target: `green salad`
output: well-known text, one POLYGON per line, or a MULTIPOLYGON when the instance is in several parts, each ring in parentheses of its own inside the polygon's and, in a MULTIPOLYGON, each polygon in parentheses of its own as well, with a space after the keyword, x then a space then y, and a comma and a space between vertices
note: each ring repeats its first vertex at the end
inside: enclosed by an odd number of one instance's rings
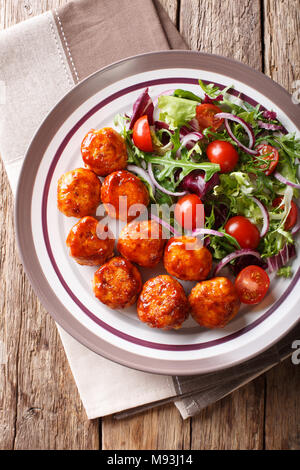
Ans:
POLYGON ((167 90, 157 97, 151 98, 146 88, 134 104, 132 115, 116 115, 114 122, 126 141, 129 163, 128 169, 138 174, 148 186, 152 202, 157 205, 160 222, 176 235, 183 232, 201 236, 217 264, 215 274, 227 264, 237 273, 246 266, 255 264, 285 277, 292 276, 291 259, 296 255, 295 236, 300 228, 300 220, 297 204, 300 186, 298 175, 300 152, 300 139, 293 133, 288 133, 278 119, 276 113, 246 100, 231 87, 221 88, 212 83, 204 83, 199 79, 199 92, 195 93, 182 89, 167 90), (204 206, 205 218, 200 228, 193 218, 189 226, 182 226, 180 218, 175 214, 184 211, 184 201, 188 201, 191 208, 197 199, 204 206), (172 216, 165 220, 163 207, 176 207, 172 216))

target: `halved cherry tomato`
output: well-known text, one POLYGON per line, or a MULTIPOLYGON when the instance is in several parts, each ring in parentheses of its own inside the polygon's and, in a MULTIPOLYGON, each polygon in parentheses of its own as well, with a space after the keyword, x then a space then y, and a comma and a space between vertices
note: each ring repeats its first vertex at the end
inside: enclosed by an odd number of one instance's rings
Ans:
MULTIPOLYGON (((289 230, 296 224, 298 216, 298 212, 296 204, 292 201, 291 202, 291 208, 289 213, 285 222, 285 230, 289 230)), ((272 205, 274 207, 278 207, 281 203, 283 199, 283 197, 278 197, 273 200, 272 205)))
POLYGON ((146 115, 138 119, 135 123, 133 129, 133 139, 135 146, 139 148, 141 150, 146 152, 150 152, 153 151, 153 146, 148 118, 146 115))
POLYGON ((260 233, 256 226, 245 217, 241 216, 236 216, 229 219, 225 226, 225 231, 236 239, 242 248, 252 249, 256 249, 259 243, 260 239, 260 233))
POLYGON ((261 157, 262 159, 269 163, 263 164, 260 167, 263 171, 266 167, 265 173, 266 175, 270 175, 275 169, 278 163, 279 159, 279 154, 277 149, 271 145, 261 144, 256 149, 261 157))
POLYGON ((250 265, 243 269, 238 275, 235 281, 235 285, 239 297, 241 302, 247 304, 256 304, 262 301, 266 294, 269 288, 270 282, 269 276, 262 268, 258 266, 250 265))
POLYGON ((228 142, 224 141, 217 140, 210 143, 207 147, 206 152, 209 160, 213 163, 219 164, 221 168, 221 173, 227 173, 232 171, 236 165, 238 161, 239 156, 236 150, 232 144, 228 142))
POLYGON ((197 195, 193 194, 189 194, 179 199, 175 207, 174 214, 177 221, 184 229, 189 230, 193 230, 200 227, 203 227, 204 219, 204 207, 201 200, 197 195))
POLYGON ((213 104, 208 103, 205 103, 198 105, 196 109, 196 117, 198 121, 199 125, 201 131, 209 127, 211 127, 213 131, 215 131, 223 124, 224 120, 222 119, 215 118, 215 114, 222 112, 220 108, 213 104))

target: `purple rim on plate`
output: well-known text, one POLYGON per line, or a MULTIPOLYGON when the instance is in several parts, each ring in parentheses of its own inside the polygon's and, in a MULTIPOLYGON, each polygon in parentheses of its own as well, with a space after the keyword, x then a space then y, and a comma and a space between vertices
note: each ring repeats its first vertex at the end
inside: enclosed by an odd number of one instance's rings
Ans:
MULTIPOLYGON (((18 247, 24 266, 36 293, 57 322, 69 333, 86 346, 101 355, 127 366, 155 373, 185 375, 206 372, 232 366, 258 354, 280 339, 297 321, 293 315, 289 325, 265 341, 261 334, 249 340, 247 344, 240 346, 240 354, 238 358, 230 351, 206 360, 205 365, 202 359, 176 361, 167 359, 144 356, 125 350, 101 338, 80 323, 63 304, 50 286, 40 265, 34 246, 31 224, 31 203, 34 183, 41 159, 50 141, 67 117, 90 97, 115 81, 143 72, 178 67, 208 71, 230 77, 258 90, 282 110, 296 126, 300 121, 300 111, 298 106, 292 104, 290 96, 284 89, 262 74, 236 61, 219 56, 189 51, 168 51, 145 54, 120 61, 95 73, 79 84, 64 97, 51 111, 33 138, 26 155, 18 185, 15 214, 18 247)), ((270 316, 287 297, 297 283, 300 274, 298 270, 286 291, 277 302, 254 323, 228 336, 232 339, 254 327, 257 321, 261 323, 265 318, 270 316)), ((185 345, 190 349, 195 345, 185 345)), ((165 79, 169 84, 171 79, 165 79)))

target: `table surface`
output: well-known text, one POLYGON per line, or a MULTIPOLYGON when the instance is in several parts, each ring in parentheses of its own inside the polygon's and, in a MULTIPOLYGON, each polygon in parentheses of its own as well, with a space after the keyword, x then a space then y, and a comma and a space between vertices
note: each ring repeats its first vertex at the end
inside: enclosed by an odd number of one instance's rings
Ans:
MULTIPOLYGON (((1 252, 0 279, 1 290, 0 303, 0 338, 5 342, 8 358, 7 364, 0 366, 0 449, 218 449, 300 449, 300 406, 299 402, 300 366, 296 367, 288 360, 204 411, 197 417, 183 421, 174 405, 164 406, 121 421, 110 418, 89 421, 83 408, 54 323, 35 296, 20 264, 14 241, 13 202, 5 171, 0 160, 0 248, 1 252)), ((300 79, 300 0, 160 0, 172 20, 177 26, 191 49, 219 54, 235 58, 263 72, 292 92, 300 79)), ((68 0, 0 0, 0 29, 5 28, 49 9, 63 5, 68 0)))

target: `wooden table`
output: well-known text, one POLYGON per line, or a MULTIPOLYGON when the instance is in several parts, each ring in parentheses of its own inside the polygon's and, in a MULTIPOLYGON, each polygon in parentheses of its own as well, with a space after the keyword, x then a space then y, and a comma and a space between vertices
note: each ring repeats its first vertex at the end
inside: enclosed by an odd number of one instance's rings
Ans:
MULTIPOLYGON (((0 449, 239 449, 300 449, 300 406, 299 402, 300 366, 294 366, 289 360, 204 411, 198 416, 190 420, 183 421, 174 405, 162 407, 122 421, 116 421, 110 418, 91 421, 87 420, 54 323, 36 298, 24 273, 15 249, 13 219, 13 200, 5 172, 1 166, 0 180, 1 260, 0 276, 1 294, 0 340, 5 340, 8 357, 7 365, 0 365, 0 449)), ((267 74, 291 92, 296 80, 300 80, 300 1, 295 0, 160 0, 166 10, 192 49, 220 54, 235 58, 267 74)), ((54 7, 64 4, 68 0, 0 0, 0 28, 4 28, 54 7)))

